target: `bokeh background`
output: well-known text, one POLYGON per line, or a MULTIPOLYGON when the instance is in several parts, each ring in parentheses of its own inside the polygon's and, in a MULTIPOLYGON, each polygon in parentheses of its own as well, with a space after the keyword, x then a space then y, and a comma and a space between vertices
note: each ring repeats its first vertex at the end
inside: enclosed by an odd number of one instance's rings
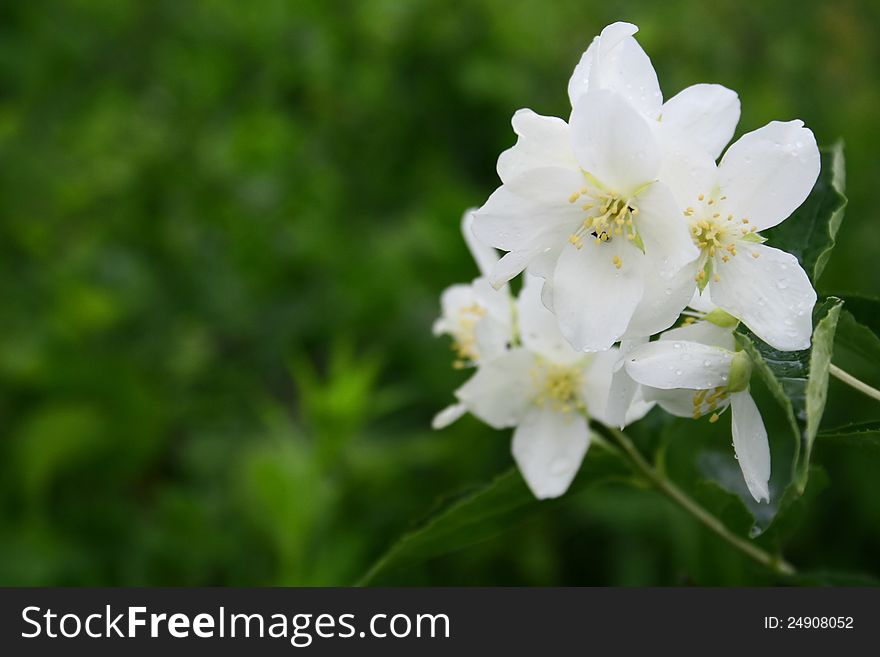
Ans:
MULTIPOLYGON (((487 481, 510 466, 509 433, 492 431, 469 418, 438 434, 428 424, 465 375, 450 368, 449 346, 429 334, 442 288, 477 275, 458 232, 462 209, 480 204, 496 186, 495 158, 514 141, 508 119, 519 106, 567 117, 566 80, 583 50, 604 25, 622 18, 636 23, 668 97, 694 82, 718 82, 738 90, 744 106, 738 135, 776 119, 802 118, 822 143, 845 139, 850 203, 838 246, 819 288, 874 294, 880 282, 877 182, 880 178, 880 5, 874 1, 691 2, 363 0, 353 1, 4 1, 0 6, 0 583, 35 585, 337 585, 354 583, 393 540, 452 495, 487 481)), ((652 492, 608 485, 548 503, 493 539, 383 577, 386 584, 757 584, 773 581, 652 492)), ((877 458, 821 444, 817 456, 831 483, 813 501, 785 549, 798 566, 880 574, 880 511, 877 458)), ((868 417, 870 403, 832 381, 827 426, 868 417)), ((877 364, 853 363, 856 372, 878 386, 877 364)))

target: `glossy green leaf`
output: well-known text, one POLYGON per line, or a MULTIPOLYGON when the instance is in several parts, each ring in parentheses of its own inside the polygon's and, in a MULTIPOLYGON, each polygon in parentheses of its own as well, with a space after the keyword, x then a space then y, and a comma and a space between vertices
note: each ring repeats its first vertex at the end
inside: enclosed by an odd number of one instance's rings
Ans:
POLYGON ((857 295, 838 295, 844 300, 844 308, 842 312, 835 340, 836 345, 851 353, 857 361, 860 360, 865 363, 880 363, 880 300, 857 295))
POLYGON ((821 171, 812 191, 802 205, 785 221, 764 233, 770 245, 795 255, 814 283, 819 279, 834 247, 837 233, 848 201, 845 195, 845 167, 842 141, 821 149, 821 171))
POLYGON ((808 479, 811 451, 824 410, 827 393, 829 370, 835 332, 843 301, 835 297, 830 297, 815 307, 813 319, 814 328, 811 349, 801 351, 783 352, 772 348, 745 327, 741 327, 736 333, 738 343, 752 357, 756 369, 785 413, 796 441, 792 477, 798 492, 803 493, 808 479))
POLYGON ((494 537, 516 524, 524 522, 531 514, 546 505, 560 503, 580 490, 613 480, 629 479, 631 472, 625 462, 615 453, 593 444, 586 457, 578 475, 566 495, 559 500, 541 501, 535 499, 516 468, 512 468, 485 486, 458 498, 428 520, 403 536, 378 560, 360 581, 362 585, 370 584, 383 573, 443 555, 494 537))
POLYGON ((826 444, 845 444, 849 446, 876 449, 880 448, 880 419, 868 422, 856 423, 821 431, 817 437, 826 444))

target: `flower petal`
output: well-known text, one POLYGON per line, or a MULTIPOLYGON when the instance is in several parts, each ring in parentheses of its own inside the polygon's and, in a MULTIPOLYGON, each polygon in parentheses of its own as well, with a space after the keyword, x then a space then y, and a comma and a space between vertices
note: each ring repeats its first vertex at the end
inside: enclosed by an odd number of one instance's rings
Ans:
POLYGON ((494 428, 498 429, 513 426, 519 422, 530 403, 535 391, 529 374, 535 363, 535 356, 523 348, 517 348, 507 352, 496 358, 481 365, 477 371, 455 394, 458 400, 466 406, 469 412, 494 428))
POLYGON ((454 334, 459 328, 459 316, 462 310, 469 307, 482 305, 472 285, 462 284, 455 284, 446 288, 441 294, 441 310, 442 316, 435 321, 433 327, 433 335, 454 334))
POLYGON ((620 356, 619 350, 613 347, 603 352, 598 352, 590 355, 583 370, 583 383, 581 387, 581 397, 586 406, 589 416, 607 425, 611 424, 606 413, 608 405, 609 394, 612 383, 613 373, 620 356))
POLYGON ((731 394, 732 426, 733 442, 739 464, 749 490, 755 500, 769 502, 769 480, 771 472, 771 460, 767 434, 760 412, 748 390, 731 394))
POLYGON ((496 358, 505 352, 511 345, 513 338, 510 324, 500 322, 494 317, 487 314, 478 321, 474 330, 478 358, 478 362, 483 363, 496 358))
POLYGON ((659 341, 688 341, 721 348, 733 352, 737 349, 732 328, 721 327, 708 321, 697 321, 690 324, 666 331, 659 337, 659 341))
POLYGON ((663 104, 661 127, 671 126, 695 142, 709 154, 713 160, 717 159, 732 137, 740 117, 740 102, 736 92, 717 84, 696 84, 683 90, 663 104))
POLYGON ((531 351, 557 364, 568 364, 583 358, 583 354, 574 350, 560 331, 557 318, 543 305, 542 298, 543 280, 528 275, 517 302, 520 335, 523 345, 531 351))
POLYGON ((563 249, 554 274, 553 303, 562 333, 575 349, 583 351, 602 351, 610 347, 624 332, 643 293, 645 256, 625 240, 615 239, 599 245, 588 241, 580 251, 571 245, 563 249), (613 261, 614 256, 619 257, 622 266, 618 269, 613 261))
POLYGON ((544 256, 539 261, 549 260, 567 240, 571 230, 582 222, 582 211, 568 201, 569 195, 584 185, 581 172, 555 168, 533 170, 498 188, 474 215, 473 233, 481 242, 510 252, 496 263, 490 275, 490 281, 496 288, 520 273, 526 266, 544 256))
POLYGON ((726 208, 738 218, 747 218, 759 230, 767 229, 785 220, 808 196, 818 176, 820 168, 820 156, 813 133, 803 126, 803 121, 796 120, 787 122, 773 122, 742 137, 727 150, 719 166, 719 179, 722 193, 728 197, 726 208))
POLYGON ((434 416, 431 425, 433 429, 438 430, 442 429, 454 423, 466 413, 467 409, 464 404, 458 403, 449 406, 442 410, 434 416))
POLYGON ((671 191, 660 182, 651 185, 637 197, 636 203, 639 213, 635 221, 645 246, 646 252, 655 264, 656 270, 662 278, 670 278, 688 264, 693 262, 701 255, 692 238, 688 226, 671 191))
POLYGON ((568 83, 568 94, 573 107, 586 92, 598 89, 608 89, 622 94, 630 103, 647 116, 655 118, 662 103, 662 97, 656 73, 647 55, 632 35, 639 29, 631 23, 617 22, 603 28, 601 35, 597 36, 582 56, 568 83))
POLYGON ((626 357, 637 347, 648 342, 648 338, 644 337, 633 340, 625 340, 621 342, 608 392, 608 399, 604 414, 604 421, 613 426, 617 426, 622 430, 626 425, 628 412, 639 388, 639 384, 628 374, 624 365, 626 357))
MULTIPOLYGON (((683 389, 670 389, 666 390, 656 388, 644 387, 641 389, 644 397, 647 401, 657 404, 666 412, 679 417, 692 418, 694 409, 693 399, 695 394, 693 390, 683 389)), ((726 406, 723 401, 721 407, 726 406)))
POLYGON ((655 402, 647 400, 643 398, 643 391, 646 389, 640 386, 625 416, 625 425, 629 425, 642 419, 655 406, 655 402))
POLYGON ((656 341, 641 346, 632 351, 626 360, 626 369, 630 376, 643 385, 663 389, 684 388, 694 390, 702 390, 726 385, 734 353, 724 349, 687 341, 656 341))
POLYGON ((533 169, 551 167, 577 169, 578 165, 571 147, 571 138, 568 124, 562 119, 556 117, 542 116, 529 109, 519 109, 512 118, 512 126, 518 137, 516 144, 498 157, 497 171, 502 181, 508 183, 520 175, 533 169))
POLYGON ((512 454, 527 484, 535 496, 540 499, 556 498, 567 490, 578 470, 589 445, 589 431, 585 418, 577 413, 561 413, 546 407, 531 406, 514 432, 512 443, 512 454))
POLYGON ((581 167, 587 171, 613 192, 627 197, 646 184, 655 180, 659 172, 661 161, 661 150, 655 135, 642 115, 620 95, 609 91, 599 90, 583 95, 572 111, 571 124, 574 150, 581 167))
POLYGON ((466 211, 462 219, 461 230, 466 243, 475 261, 482 276, 488 276, 492 271, 499 258, 499 254, 494 248, 483 243, 477 239, 473 232, 473 222, 475 209, 472 208, 466 211))
POLYGON ((670 279, 649 275, 645 277, 643 297, 634 312, 623 338, 630 339, 653 335, 668 328, 675 323, 686 306, 696 285, 694 278, 697 268, 695 263, 683 268, 670 279))
POLYGON ((699 289, 695 289, 692 299, 688 304, 689 307, 699 312, 708 314, 717 308, 712 301, 709 287, 707 285, 701 293, 699 289))
POLYGON ((539 245, 534 248, 523 250, 519 250, 508 252, 498 261, 489 278, 489 281, 493 288, 499 289, 506 283, 521 273, 534 262, 551 251, 553 247, 545 245, 539 245))
POLYGON ((657 132, 664 155, 660 171, 659 178, 672 192, 682 213, 678 214, 685 220, 684 209, 691 207, 699 207, 699 195, 714 196, 718 186, 718 168, 712 156, 698 144, 690 140, 687 134, 672 126, 665 126, 657 132))
POLYGON ((761 244, 738 242, 736 255, 724 263, 716 259, 716 270, 719 280, 710 282, 712 300, 720 307, 743 322, 762 339, 775 348, 785 351, 805 349, 809 347, 812 329, 812 310, 818 297, 807 276, 793 255, 761 244))

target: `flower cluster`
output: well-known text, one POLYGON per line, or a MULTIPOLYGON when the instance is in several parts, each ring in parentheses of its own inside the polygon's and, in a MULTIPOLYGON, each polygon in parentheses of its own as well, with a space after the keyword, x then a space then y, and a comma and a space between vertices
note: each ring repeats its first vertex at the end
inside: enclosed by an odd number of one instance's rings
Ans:
POLYGON ((819 154, 813 134, 801 121, 773 122, 743 136, 725 150, 740 118, 738 94, 717 84, 695 84, 664 102, 652 63, 634 38, 636 26, 615 22, 594 39, 576 67, 567 87, 572 109, 569 121, 519 109, 511 120, 518 141, 499 157, 497 169, 502 183, 481 208, 465 214, 464 234, 482 274, 470 285, 453 286, 442 294, 443 315, 434 330, 453 336, 457 367, 476 367, 476 373, 456 392, 457 402, 434 420, 441 427, 467 411, 494 427, 515 427, 512 453, 530 487, 538 498, 562 495, 575 475, 589 443, 588 419, 621 428, 644 415, 655 403, 672 414, 715 421, 730 407, 734 447, 749 490, 757 501, 769 500, 770 453, 764 423, 748 391, 751 362, 736 346, 732 331, 740 321, 776 350, 797 350, 809 348, 816 293, 795 256, 766 245, 761 232, 783 221, 806 199, 819 174, 819 154), (507 283, 525 271, 520 298, 513 300, 507 283), (685 315, 685 325, 671 329, 685 315))

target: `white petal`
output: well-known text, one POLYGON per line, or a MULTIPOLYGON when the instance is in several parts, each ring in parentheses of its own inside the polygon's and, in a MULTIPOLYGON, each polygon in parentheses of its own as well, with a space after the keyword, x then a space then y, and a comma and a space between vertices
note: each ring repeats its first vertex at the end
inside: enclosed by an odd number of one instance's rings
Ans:
POLYGON ((662 103, 662 96, 656 74, 648 56, 632 36, 639 30, 636 26, 628 23, 618 22, 605 27, 600 36, 596 37, 581 58, 568 83, 568 94, 573 107, 587 91, 598 89, 608 89, 621 94, 634 106, 646 115, 655 118, 662 103))
POLYGON ((520 109, 513 116, 512 125, 518 139, 515 145, 501 154, 498 160, 497 169, 499 176, 503 182, 507 183, 531 169, 553 167, 577 169, 578 165, 572 150, 568 124, 560 118, 539 115, 529 109, 520 109))
POLYGON ((459 330, 459 316, 462 310, 469 307, 482 305, 472 286, 465 284, 456 284, 446 288, 441 295, 441 311, 442 315, 433 325, 433 335, 452 334, 459 330))
POLYGON ((639 213, 635 221, 645 246, 646 253, 655 264, 657 272, 664 278, 670 278, 686 265, 695 261, 700 253, 693 241, 686 221, 671 191, 661 183, 654 183, 638 196, 635 202, 639 213))
POLYGON ((756 501, 769 501, 769 480, 771 472, 771 460, 767 434, 761 415, 748 391, 731 394, 732 426, 733 442, 739 464, 749 490, 756 501))
POLYGON ((658 177, 662 157, 659 145, 646 119, 621 96, 611 91, 592 91, 582 97, 573 110, 571 120, 571 129, 574 142, 574 150, 581 167, 591 174, 610 190, 626 197, 658 177))
POLYGON ((492 286, 486 278, 481 277, 474 280, 471 286, 479 302, 486 310, 486 315, 491 316, 501 323, 511 325, 512 323, 512 298, 510 292, 509 287, 505 285, 497 289, 492 286))
POLYGON ((541 299, 543 280, 528 275, 517 303, 520 334, 523 345, 531 351, 555 363, 566 364, 583 358, 583 354, 574 350, 562 334, 556 316, 545 307, 541 299))
POLYGON ((695 390, 708 389, 725 385, 729 376, 730 366, 734 353, 724 349, 687 341, 655 341, 636 348, 627 358, 626 368, 630 376, 643 385, 663 389, 685 388, 695 390))
POLYGON ((604 417, 608 424, 623 429, 627 423, 627 413, 632 405, 639 387, 638 383, 630 377, 624 365, 626 357, 638 346, 647 343, 648 337, 632 340, 625 340, 621 342, 618 357, 611 380, 604 417))
POLYGON ((551 409, 532 406, 514 432, 512 443, 513 456, 527 484, 537 498, 544 499, 559 497, 567 490, 578 470, 589 445, 589 431, 584 417, 574 413, 562 414, 551 409))
POLYGON ((623 337, 627 339, 653 335, 668 328, 675 323, 686 306, 696 285, 694 278, 697 268, 695 264, 683 268, 669 280, 650 274, 646 277, 643 297, 635 310, 623 337))
POLYGON ((818 176, 820 168, 820 156, 813 133, 797 120, 788 122, 773 122, 742 137, 727 150, 719 166, 719 179, 722 193, 727 196, 727 209, 738 218, 747 218, 759 231, 772 227, 786 219, 808 196, 818 176))
POLYGON ((552 276, 549 280, 545 280, 543 286, 542 285, 541 298, 542 302, 547 309, 555 314, 555 310, 553 302, 553 297, 552 276))
POLYGON ((775 348, 786 351, 809 348, 812 329, 812 312, 817 296, 806 274, 793 255, 761 244, 737 242, 737 255, 725 263, 716 259, 715 270, 720 280, 710 282, 712 299, 720 307, 743 322, 762 339, 775 348), (758 253, 755 259, 751 253, 758 253))
MULTIPOLYGON (((692 418, 694 409, 693 400, 695 393, 693 390, 683 389, 671 389, 665 390, 656 388, 644 387, 641 390, 646 400, 657 404, 666 412, 679 417, 692 418)), ((725 402, 722 402, 719 410, 725 407, 725 402)))
POLYGON ((510 324, 500 322, 490 315, 486 315, 478 321, 474 330, 474 334, 479 362, 483 363, 496 358, 502 354, 510 347, 513 337, 510 324))
POLYGON ((665 332, 660 336, 659 341, 688 341, 721 348, 733 352, 736 347, 732 328, 721 327, 708 321, 698 321, 665 332))
POLYGON ((564 245, 567 241, 555 244, 550 248, 542 252, 529 262, 528 269, 530 274, 534 275, 546 280, 552 278, 556 263, 564 245))
POLYGON ((563 334, 575 349, 585 351, 602 351, 611 346, 624 332, 643 294, 644 264, 645 256, 625 240, 615 239, 597 246, 589 240, 580 251, 571 245, 563 249, 554 275, 553 292, 553 305, 563 334), (621 260, 622 267, 617 269, 612 259, 616 254, 621 260))
POLYGON ((583 211, 575 204, 569 203, 568 197, 583 186, 585 180, 579 171, 556 168, 545 168, 531 171, 498 188, 474 214, 473 233, 482 243, 507 251, 533 249, 538 243, 546 244, 548 235, 562 234, 563 241, 571 228, 580 224, 583 219, 583 211))
POLYGON ((662 108, 662 126, 672 126, 703 148, 713 159, 717 159, 732 137, 740 117, 740 102, 736 92, 716 84, 697 84, 685 89, 665 103, 662 108))
POLYGON ((718 168, 712 156, 698 144, 690 140, 687 134, 672 126, 664 125, 657 133, 664 155, 660 171, 659 178, 672 192, 681 211, 679 215, 683 220, 687 219, 683 213, 684 209, 691 207, 696 209, 701 207, 699 196, 717 196, 716 191, 718 187, 718 168))
POLYGON ((640 420, 655 406, 655 402, 646 400, 642 398, 642 392, 646 389, 639 387, 637 394, 627 412, 625 418, 625 425, 628 426, 640 420))
POLYGON ((494 268, 499 258, 499 254, 494 248, 483 243, 477 239, 473 232, 473 217, 475 210, 473 208, 466 211, 463 217, 461 228, 465 241, 475 261, 482 276, 488 276, 494 268))
POLYGON ((463 404, 458 403, 447 407, 435 415, 431 425, 433 429, 438 430, 442 429, 452 424, 465 414, 467 410, 463 404))
POLYGON ((606 351, 595 353, 590 355, 583 371, 583 384, 581 388, 581 395, 590 416, 606 425, 610 424, 607 412, 609 394, 612 383, 613 372, 620 356, 618 348, 611 348, 606 351))
POLYGON ((495 359, 482 364, 474 375, 455 393, 458 400, 466 406, 469 412, 494 428, 502 428, 517 425, 535 393, 530 373, 535 363, 535 356, 521 347, 507 352, 495 359))
POLYGON ((533 262, 539 259, 545 254, 549 252, 553 247, 544 244, 540 244, 532 248, 512 251, 505 254, 496 264, 488 280, 492 286, 498 289, 523 271, 533 262))
POLYGON ((706 286, 701 293, 699 289, 695 289, 691 301, 687 304, 692 309, 702 313, 708 313, 713 311, 716 307, 712 301, 709 286, 706 286))

